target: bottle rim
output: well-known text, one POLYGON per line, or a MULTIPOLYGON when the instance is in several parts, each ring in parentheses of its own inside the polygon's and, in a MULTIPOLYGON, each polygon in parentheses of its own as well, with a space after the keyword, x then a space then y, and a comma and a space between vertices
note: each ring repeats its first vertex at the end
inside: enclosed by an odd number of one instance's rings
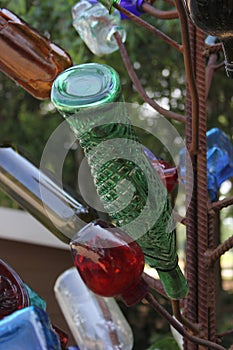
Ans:
POLYGON ((62 72, 54 81, 51 92, 51 100, 57 109, 62 112, 76 113, 81 109, 89 107, 97 107, 109 102, 117 102, 119 97, 121 94, 120 80, 117 72, 111 67, 107 65, 95 63, 85 63, 87 64, 82 64, 71 67, 62 72))

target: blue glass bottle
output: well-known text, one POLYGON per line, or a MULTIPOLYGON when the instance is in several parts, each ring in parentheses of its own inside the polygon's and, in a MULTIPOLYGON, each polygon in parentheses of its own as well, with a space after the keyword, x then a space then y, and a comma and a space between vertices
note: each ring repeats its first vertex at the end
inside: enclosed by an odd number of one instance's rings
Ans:
POLYGON ((230 139, 223 131, 218 128, 213 128, 207 132, 207 178, 208 190, 211 201, 216 201, 218 196, 218 192, 220 187, 223 182, 233 176, 233 147, 232 143, 230 139))
POLYGON ((61 350, 60 342, 58 337, 51 324, 47 314, 45 311, 35 306, 30 306, 17 311, 6 317, 0 321, 0 350, 4 350, 8 349, 13 350, 30 350, 34 349, 39 350, 61 350))
MULTIPOLYGON (((207 161, 207 185, 209 197, 212 202, 216 201, 218 197, 218 192, 220 187, 223 182, 233 176, 233 147, 232 143, 230 139, 223 131, 218 128, 213 128, 206 133, 207 141, 207 155, 206 153, 207 161)), ((185 175, 186 171, 185 158, 185 149, 180 150, 179 173, 182 182, 185 183, 185 175)))
MULTIPOLYGON (((144 1, 145 0, 121 0, 120 2, 120 6, 121 6, 125 9, 131 12, 135 15, 139 17, 140 16, 144 13, 143 8, 142 10, 142 5, 144 1)), ((127 16, 122 13, 121 14, 121 18, 124 19, 130 19, 127 16)))

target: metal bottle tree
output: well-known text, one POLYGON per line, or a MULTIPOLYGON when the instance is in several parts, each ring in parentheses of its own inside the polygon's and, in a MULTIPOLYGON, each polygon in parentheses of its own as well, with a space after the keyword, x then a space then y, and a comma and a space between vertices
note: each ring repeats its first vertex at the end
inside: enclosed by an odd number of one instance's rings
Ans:
MULTIPOLYGON (((233 247, 233 235, 220 245, 215 245, 214 232, 214 223, 216 212, 229 205, 233 204, 233 196, 220 201, 210 203, 207 190, 206 155, 206 98, 211 82, 213 71, 213 63, 216 51, 221 49, 221 45, 215 45, 213 49, 208 48, 209 52, 209 63, 206 67, 206 48, 204 40, 205 34, 192 24, 186 11, 182 0, 167 1, 176 7, 176 10, 164 11, 159 10, 148 2, 142 2, 140 5, 143 11, 148 13, 152 16, 165 20, 179 17, 182 43, 178 43, 164 33, 119 5, 108 0, 100 0, 108 7, 115 7, 137 24, 143 26, 151 33, 158 36, 174 49, 178 50, 183 56, 187 85, 185 114, 183 115, 165 109, 147 95, 141 84, 131 64, 125 47, 118 32, 114 34, 119 47, 122 58, 128 73, 137 91, 144 101, 165 117, 185 123, 186 147, 191 158, 191 164, 187 161, 186 178, 186 201, 187 211, 186 218, 182 221, 186 226, 186 271, 189 288, 189 293, 184 302, 184 314, 180 312, 180 302, 176 300, 171 300, 173 312, 176 320, 157 301, 150 293, 146 297, 147 301, 184 337, 184 350, 201 350, 212 349, 227 350, 220 343, 216 328, 216 263, 222 254, 233 247)), ((160 282, 144 274, 143 278, 149 286, 164 295, 164 291, 160 282)))
MULTIPOLYGON (((167 118, 177 120, 185 123, 186 146, 191 158, 191 166, 186 168, 186 194, 187 212, 186 217, 183 221, 186 227, 186 273, 190 291, 185 301, 184 314, 190 322, 183 318, 180 314, 178 303, 172 301, 174 313, 187 328, 189 335, 196 333, 196 337, 192 339, 184 333, 184 350, 224 349, 219 343, 216 327, 216 262, 225 252, 233 247, 233 236, 216 247, 214 235, 214 224, 216 213, 225 207, 233 204, 233 197, 212 203, 208 200, 206 164, 206 96, 209 90, 214 70, 215 53, 221 49, 221 44, 215 45, 213 49, 209 49, 209 61, 206 67, 206 58, 205 33, 198 29, 190 20, 182 0, 175 0, 176 11, 160 11, 145 1, 142 5, 142 9, 153 16, 166 20, 179 17, 182 42, 181 46, 162 32, 115 3, 115 7, 131 19, 165 41, 176 50, 180 51, 183 55, 187 85, 185 115, 180 115, 171 111, 166 110, 149 97, 143 89, 137 76, 132 67, 126 50, 119 35, 115 34, 121 54, 129 75, 139 95, 158 112, 167 118), (202 342, 200 338, 208 340, 202 342)), ((170 318, 157 304, 155 307, 172 323, 170 318)))

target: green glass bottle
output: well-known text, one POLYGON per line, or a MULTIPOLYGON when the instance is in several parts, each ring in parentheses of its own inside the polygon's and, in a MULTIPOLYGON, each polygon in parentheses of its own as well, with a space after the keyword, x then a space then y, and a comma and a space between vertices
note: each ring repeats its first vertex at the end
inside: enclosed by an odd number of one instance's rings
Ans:
POLYGON ((120 80, 118 75, 114 69, 106 65, 91 63, 71 67, 61 73, 54 81, 51 92, 51 99, 58 110, 68 121, 84 150, 93 175, 98 194, 106 210, 116 225, 120 227, 139 243, 142 249, 146 260, 150 266, 156 268, 168 296, 173 299, 179 299, 185 297, 188 291, 187 282, 178 265, 178 259, 176 251, 176 240, 167 191, 160 178, 151 165, 143 150, 142 146, 139 142, 132 126, 122 97, 120 80))

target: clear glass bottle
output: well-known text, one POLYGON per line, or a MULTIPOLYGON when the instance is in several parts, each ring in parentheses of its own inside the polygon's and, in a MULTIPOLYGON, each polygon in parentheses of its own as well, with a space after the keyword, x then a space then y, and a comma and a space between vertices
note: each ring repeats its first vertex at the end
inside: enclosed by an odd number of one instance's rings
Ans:
POLYGON ((54 181, 50 177, 43 173, 19 151, 20 150, 12 145, 2 145, 0 148, 0 188, 26 210, 52 233, 63 242, 69 243, 73 236, 87 223, 97 218, 96 212, 90 207, 84 204, 82 198, 77 195, 74 197, 64 190, 54 181), (40 188, 43 187, 43 197, 40 188))
POLYGON ((120 227, 134 239, 136 239, 142 250, 149 265, 156 268, 166 291, 168 296, 174 299, 184 298, 188 291, 187 282, 178 265, 178 259, 176 251, 176 240, 168 194, 166 189, 157 173, 152 166, 136 136, 123 101, 119 76, 113 68, 105 65, 91 63, 72 67, 61 73, 54 82, 51 93, 51 99, 56 107, 67 120, 84 150, 90 166, 99 197, 102 201, 107 212, 111 217, 116 225, 120 227), (131 184, 133 193, 128 193, 131 184))
POLYGON ((122 313, 114 298, 107 298, 99 296, 93 293, 87 288, 75 267, 67 270, 60 275, 56 281, 54 287, 54 291, 59 305, 70 328, 80 350, 131 350, 133 346, 133 338, 132 331, 128 323, 122 313))
POLYGON ((39 99, 49 99, 52 83, 58 74, 68 67, 72 66, 72 60, 68 53, 33 28, 20 18, 13 13, 6 9, 0 7, 0 45, 1 49, 0 54, 0 70, 7 75, 28 92, 35 97, 39 99))
POLYGON ((118 10, 114 10, 114 12, 110 15, 108 11, 101 3, 94 1, 81 0, 75 4, 72 9, 73 25, 76 30, 80 36, 87 46, 95 55, 100 56, 111 53, 118 50, 118 45, 114 37, 114 33, 118 31, 122 38, 123 42, 125 41, 126 37, 126 31, 122 28, 120 14, 118 10))

